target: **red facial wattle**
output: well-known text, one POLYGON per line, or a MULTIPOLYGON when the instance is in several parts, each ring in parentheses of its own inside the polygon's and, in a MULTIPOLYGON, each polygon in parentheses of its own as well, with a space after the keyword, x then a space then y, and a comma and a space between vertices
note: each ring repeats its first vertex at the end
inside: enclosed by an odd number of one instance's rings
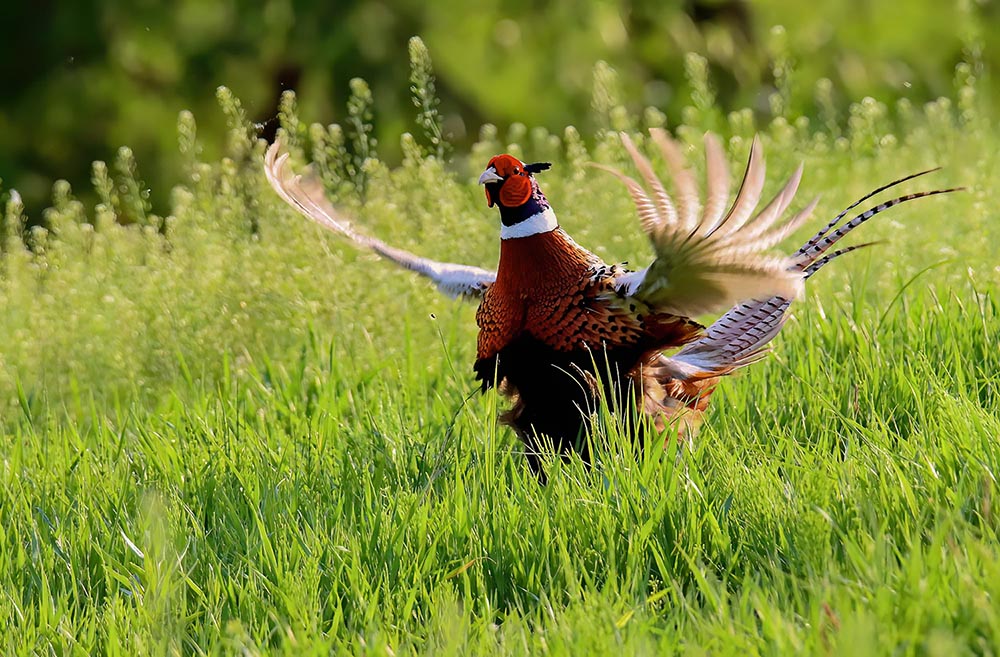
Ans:
POLYGON ((532 192, 532 185, 529 176, 522 171, 507 178, 500 188, 499 199, 502 205, 509 207, 517 207, 527 202, 531 196, 532 192))
POLYGON ((488 165, 502 180, 499 185, 499 190, 490 185, 486 185, 485 192, 488 204, 491 207, 498 202, 507 207, 518 207, 530 199, 532 192, 531 175, 525 169, 524 163, 509 154, 502 154, 491 159, 488 165))

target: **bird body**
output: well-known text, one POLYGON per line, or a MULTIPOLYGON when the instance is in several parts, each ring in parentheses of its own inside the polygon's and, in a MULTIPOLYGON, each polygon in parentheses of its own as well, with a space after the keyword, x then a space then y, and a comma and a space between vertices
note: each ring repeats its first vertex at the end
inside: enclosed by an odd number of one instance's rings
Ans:
POLYGON ((617 292, 617 282, 628 271, 616 265, 605 265, 597 256, 577 244, 559 227, 542 233, 502 240, 496 281, 484 294, 476 316, 479 328, 477 358, 474 369, 484 391, 499 381, 502 391, 516 400, 513 408, 502 416, 532 449, 528 452, 534 462, 539 440, 550 439, 559 451, 586 451, 581 432, 602 395, 607 399, 616 399, 624 387, 637 387, 640 363, 664 349, 680 346, 701 335, 701 327, 688 319, 655 312, 639 300, 617 292))
POLYGON ((616 265, 606 265, 597 256, 576 244, 560 227, 548 232, 502 241, 496 282, 485 292, 477 314, 479 329, 477 360, 491 359, 505 346, 522 334, 529 334, 554 351, 565 352, 602 347, 609 349, 637 346, 664 328, 647 306, 637 299, 618 293, 618 279, 628 271, 616 265))
POLYGON ((803 172, 800 166, 775 197, 756 213, 766 175, 759 140, 752 143, 747 170, 735 198, 730 202, 728 165, 718 139, 706 135, 706 196, 703 204, 680 147, 664 131, 652 130, 650 136, 670 169, 675 195, 671 196, 627 134, 621 137, 643 183, 610 169, 626 186, 655 253, 651 264, 637 272, 606 262, 576 243, 562 228, 534 176, 550 167, 548 163, 526 164, 508 154, 493 157, 480 178, 489 207, 498 206, 501 222, 499 263, 496 271, 425 259, 354 231, 325 198, 316 178, 293 175, 279 142, 270 148, 264 165, 268 180, 280 196, 303 215, 405 267, 430 278, 444 293, 481 299, 476 318, 479 330, 474 371, 483 391, 495 386, 512 400, 512 407, 500 417, 526 443, 529 463, 538 472, 540 448, 549 444, 559 453, 577 452, 589 458, 586 440, 598 403, 604 401, 621 417, 646 416, 650 422, 630 427, 640 439, 652 428, 660 435, 693 435, 719 379, 763 357, 785 321, 787 309, 800 292, 804 281, 828 262, 865 244, 829 252, 833 245, 871 217, 902 202, 953 190, 936 190, 897 197, 841 223, 851 209, 885 189, 928 172, 915 174, 881 187, 848 207, 787 258, 765 253, 802 225, 811 215, 816 199, 785 221, 782 217, 791 205, 803 172), (729 307, 707 330, 690 318, 729 307))

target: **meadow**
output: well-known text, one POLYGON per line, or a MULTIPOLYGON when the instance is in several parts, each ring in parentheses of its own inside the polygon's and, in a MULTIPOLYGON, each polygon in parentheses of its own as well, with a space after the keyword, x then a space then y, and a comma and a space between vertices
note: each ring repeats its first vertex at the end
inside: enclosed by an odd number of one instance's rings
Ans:
MULTIPOLYGON (((718 111, 703 62, 687 60, 692 94, 682 125, 668 126, 697 153, 704 130, 721 132, 735 167, 744 161, 753 133, 763 136, 771 191, 804 160, 800 205, 821 193, 813 228, 880 183, 932 166, 943 170, 906 185, 905 191, 962 185, 967 191, 904 204, 858 231, 883 243, 845 257, 815 276, 768 359, 723 383, 697 441, 650 448, 637 458, 610 416, 600 424, 594 467, 554 460, 546 487, 528 472, 514 435, 494 422, 502 400, 473 393, 474 307, 440 297, 428 284, 354 249, 290 212, 267 187, 260 167, 265 146, 231 91, 219 89, 220 112, 230 128, 224 157, 205 160, 193 115, 182 112, 176 132, 186 179, 170 192, 169 215, 154 215, 140 166, 127 148, 92 170, 98 206, 84 205, 66 183, 56 183, 44 227, 27 228, 17 194, 8 194, 0 236, 0 652, 5 655, 666 654, 996 655, 1000 650, 1000 500, 995 500, 1000 459, 1000 279, 997 115, 983 95, 983 67, 972 60, 957 66, 952 94, 929 102, 857 100, 844 115, 830 101, 830 83, 817 84, 813 112, 792 115, 778 86, 767 114, 718 111)), ((608 260, 641 263, 650 254, 623 186, 585 162, 627 163, 614 132, 664 124, 659 110, 627 111, 610 68, 598 66, 593 102, 597 131, 484 127, 470 151, 447 153, 420 49, 413 59, 420 134, 401 136, 399 167, 373 157, 368 86, 355 81, 344 127, 306 123, 286 93, 280 121, 300 161, 314 160, 331 194, 364 231, 431 257, 493 267, 497 251, 497 223, 474 180, 491 154, 505 151, 555 163, 542 182, 567 231, 608 260)))

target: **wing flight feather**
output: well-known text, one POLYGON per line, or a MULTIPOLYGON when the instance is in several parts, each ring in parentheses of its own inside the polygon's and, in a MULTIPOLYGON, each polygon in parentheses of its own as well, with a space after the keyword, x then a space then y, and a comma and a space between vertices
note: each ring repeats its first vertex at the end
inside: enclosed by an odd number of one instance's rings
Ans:
POLYGON ((346 237, 360 247, 368 249, 401 266, 428 278, 443 292, 452 297, 479 298, 496 279, 495 272, 472 266, 435 261, 389 245, 379 239, 359 233, 352 228, 325 196, 321 183, 314 174, 309 173, 304 176, 293 172, 289 162, 290 157, 280 141, 276 141, 267 151, 264 166, 266 178, 276 193, 287 203, 305 217, 331 231, 346 237))
POLYGON ((620 134, 623 144, 641 175, 642 184, 623 173, 603 167, 624 182, 636 205, 642 226, 653 244, 656 258, 645 270, 628 274, 619 279, 619 289, 661 311, 689 317, 720 310, 740 300, 781 295, 792 299, 799 295, 802 285, 802 272, 791 268, 792 259, 768 255, 766 251, 796 229, 808 218, 814 203, 785 222, 778 221, 791 202, 802 175, 798 169, 778 195, 751 220, 752 214, 759 201, 765 178, 765 165, 759 140, 754 139, 745 176, 731 208, 725 212, 729 194, 729 173, 722 147, 716 136, 705 136, 707 192, 703 212, 694 178, 684 161, 681 147, 664 131, 655 129, 651 131, 652 141, 659 147, 672 175, 677 199, 676 207, 665 191, 665 185, 657 179, 650 161, 639 152, 627 134, 620 134))

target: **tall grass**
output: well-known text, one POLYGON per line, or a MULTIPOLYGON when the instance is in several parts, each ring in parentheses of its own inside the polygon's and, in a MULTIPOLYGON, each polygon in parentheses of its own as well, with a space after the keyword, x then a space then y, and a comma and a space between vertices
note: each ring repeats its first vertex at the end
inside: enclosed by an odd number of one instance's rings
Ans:
MULTIPOLYGON (((57 185, 44 227, 27 231, 15 193, 6 204, 0 264, 0 424, 3 428, 0 489, 0 613, 4 654, 664 654, 996 654, 1000 648, 998 513, 994 506, 1000 425, 997 193, 993 184, 1000 160, 994 113, 978 105, 972 69, 959 67, 954 99, 889 107, 863 99, 843 118, 821 102, 828 86, 818 85, 819 119, 783 116, 758 124, 751 111, 717 115, 704 68, 692 59, 688 71, 698 95, 677 134, 695 146, 705 128, 723 130, 734 162, 744 159, 753 131, 762 131, 773 187, 803 159, 807 165, 802 195, 823 192, 817 223, 880 182, 936 164, 945 167, 932 184, 967 186, 967 193, 908 204, 864 227, 867 236, 887 243, 837 262, 814 279, 769 359, 721 385, 699 440, 634 456, 608 417, 592 470, 577 461, 553 462, 549 485, 541 488, 526 469, 514 437, 494 422, 499 399, 473 395, 474 309, 438 297, 427 285, 341 243, 292 215, 266 188, 259 168, 263 150, 232 93, 219 93, 231 136, 225 159, 202 162, 193 116, 182 114, 178 134, 189 177, 162 218, 149 207, 138 167, 128 151, 93 169, 100 206, 83 208, 65 184, 57 185)), ((497 228, 473 180, 488 156, 503 149, 556 163, 542 181, 567 230, 605 258, 640 263, 649 256, 623 188, 583 162, 626 162, 612 129, 663 123, 655 109, 637 121, 624 113, 610 68, 598 68, 594 105, 610 131, 582 137, 514 126, 506 136, 488 125, 469 159, 444 163, 432 95, 417 89, 433 77, 426 51, 416 44, 414 85, 423 136, 403 135, 404 164, 391 169, 378 159, 368 126, 369 92, 359 81, 345 127, 306 124, 287 95, 281 121, 299 156, 316 162, 332 195, 370 232, 424 254, 486 266, 495 263, 497 228)))

